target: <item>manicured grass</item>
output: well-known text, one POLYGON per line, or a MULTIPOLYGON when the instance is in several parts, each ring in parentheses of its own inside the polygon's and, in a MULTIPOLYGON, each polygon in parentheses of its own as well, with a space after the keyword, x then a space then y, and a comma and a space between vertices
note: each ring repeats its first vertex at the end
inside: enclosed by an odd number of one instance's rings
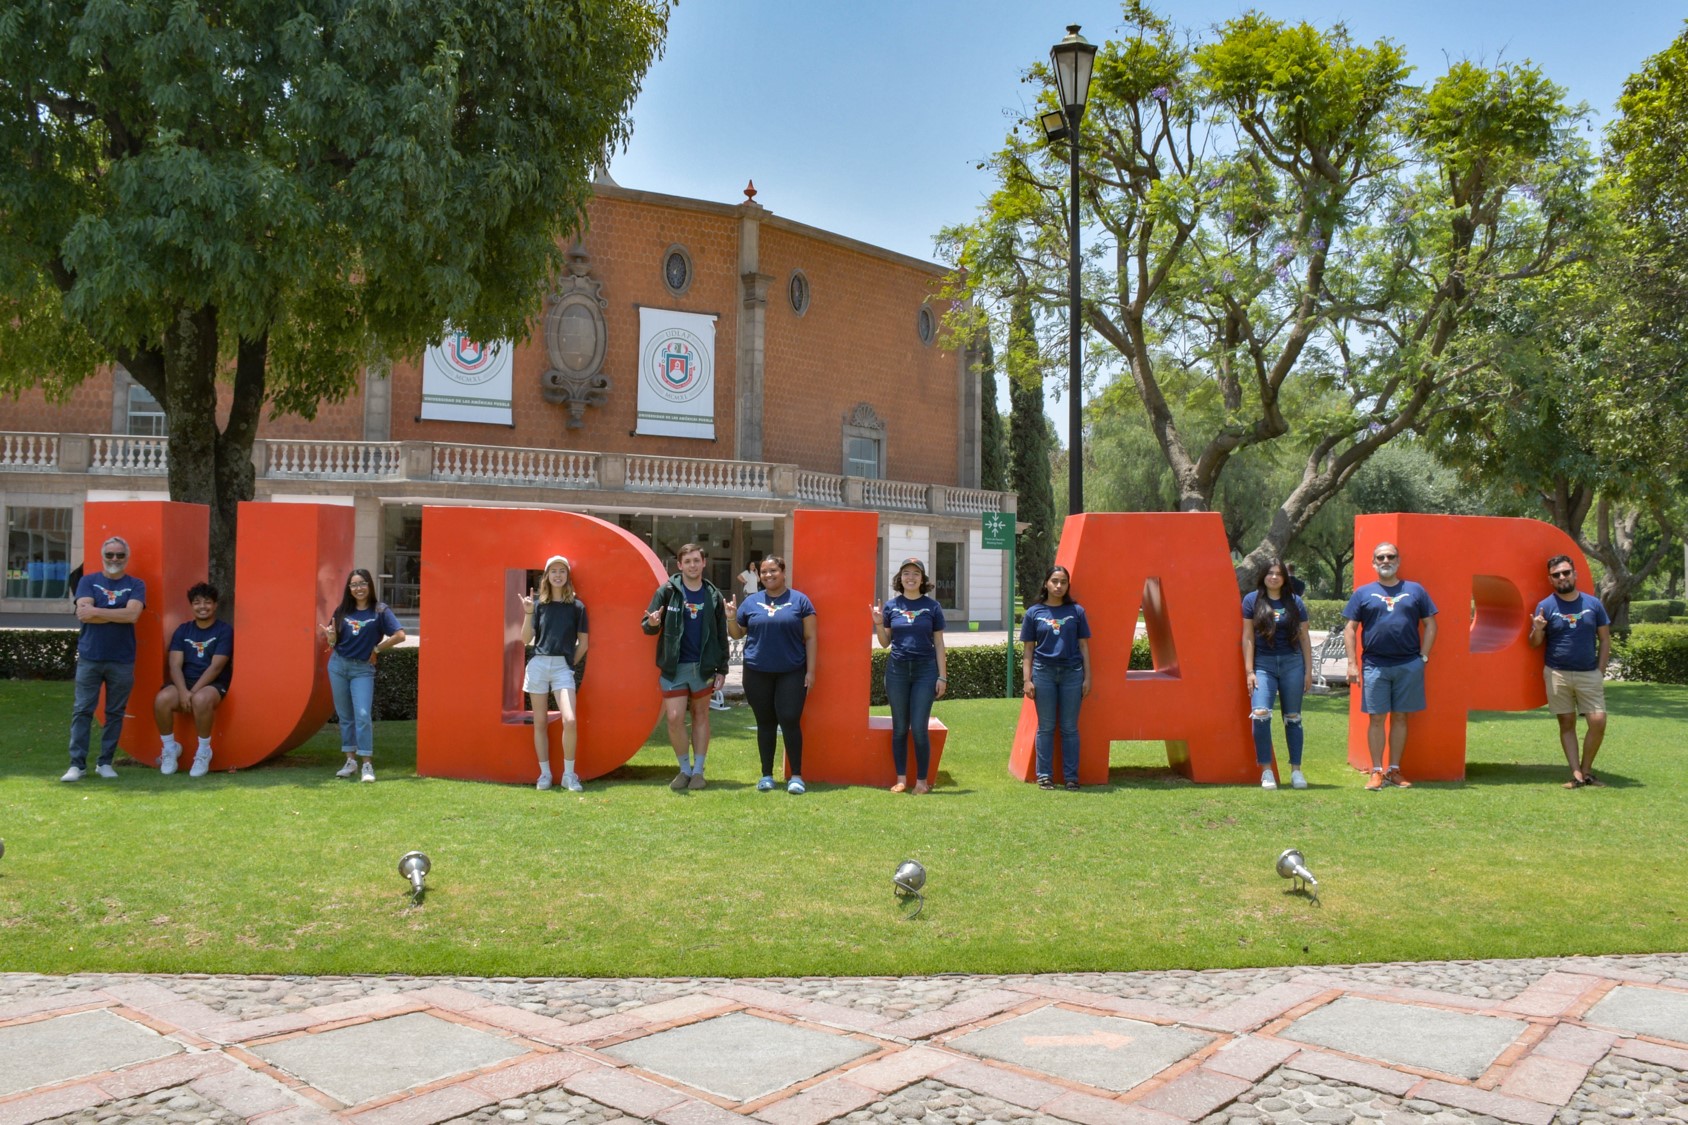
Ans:
POLYGON ((1608 692, 1614 722, 1600 772, 1610 787, 1571 792, 1547 715, 1485 715, 1472 724, 1469 781, 1366 794, 1341 753, 1344 698, 1308 702, 1310 791, 1193 786, 1167 771, 1159 744, 1115 744, 1112 784, 1075 794, 1042 792, 1006 777, 1006 747, 1018 702, 941 702, 937 712, 952 729, 941 788, 929 798, 817 785, 803 798, 754 792, 755 754, 745 709, 717 715, 709 790, 679 796, 668 789, 673 756, 654 740, 627 768, 578 795, 413 777, 413 726, 377 724, 377 785, 337 781, 337 737, 329 730, 283 759, 240 774, 167 778, 120 759, 121 779, 61 785, 70 685, 0 681, 0 838, 0 970, 721 976, 1112 970, 1676 950, 1688 949, 1688 811, 1681 743, 1688 689, 1616 684, 1608 692), (907 855, 929 866, 928 907, 915 923, 900 920, 888 877, 907 855), (1290 845, 1302 848, 1322 885, 1320 904, 1291 893, 1271 864, 1290 845), (435 862, 425 906, 412 909, 395 860, 417 847, 435 862))

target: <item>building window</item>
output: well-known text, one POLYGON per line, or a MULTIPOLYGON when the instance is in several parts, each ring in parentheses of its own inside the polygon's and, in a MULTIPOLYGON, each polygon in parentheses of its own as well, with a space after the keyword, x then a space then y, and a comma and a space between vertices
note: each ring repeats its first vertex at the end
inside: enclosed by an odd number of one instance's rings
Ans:
POLYGON ((5 596, 9 598, 56 599, 68 597, 67 582, 71 567, 70 552, 73 512, 71 508, 44 508, 15 507, 7 509, 7 544, 5 596))
POLYGON ((788 285, 788 295, 792 309, 799 316, 804 315, 809 307, 811 294, 809 281, 804 273, 800 270, 793 270, 788 285))
POLYGON ((688 290, 691 283, 693 270, 689 254, 684 247, 677 244, 669 247, 664 257, 663 273, 664 283, 672 294, 676 296, 682 295, 688 290))
POLYGON ((844 469, 845 475, 866 478, 880 478, 881 445, 878 439, 862 437, 851 437, 846 439, 846 461, 844 469))
POLYGON ((164 436, 168 433, 164 411, 154 396, 140 384, 131 382, 128 389, 126 433, 132 436, 164 436))
POLYGON ((935 313, 929 305, 922 305, 917 314, 917 332, 922 343, 928 346, 932 345, 937 336, 937 321, 935 313))
POLYGON ((869 403, 862 402, 843 417, 842 432, 843 475, 879 479, 885 478, 886 425, 869 403))
POLYGON ((965 572, 965 545, 958 542, 937 541, 934 545, 933 574, 934 589, 931 594, 945 610, 958 610, 962 607, 963 591, 963 576, 965 572))

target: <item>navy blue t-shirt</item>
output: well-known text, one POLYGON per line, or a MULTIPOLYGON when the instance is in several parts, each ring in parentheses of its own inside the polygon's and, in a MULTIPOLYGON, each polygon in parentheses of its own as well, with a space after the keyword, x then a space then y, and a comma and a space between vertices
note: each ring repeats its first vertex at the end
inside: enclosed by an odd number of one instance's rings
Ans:
POLYGON ((708 603, 708 588, 701 583, 696 591, 689 590, 682 578, 680 585, 684 600, 681 609, 683 613, 681 641, 676 663, 684 664, 699 662, 701 654, 702 614, 708 603))
POLYGON ((1421 657, 1419 622, 1439 612, 1425 589, 1417 583, 1402 580, 1393 586, 1386 586, 1379 582, 1372 582, 1357 588, 1343 609, 1343 618, 1360 623, 1364 663, 1380 667, 1399 666, 1421 657))
POLYGON ((587 608, 578 597, 572 603, 558 600, 536 603, 534 614, 534 655, 563 656, 571 666, 575 663, 579 634, 589 634, 587 608))
MULTIPOLYGON (((132 623, 81 623, 78 647, 79 658, 102 662, 133 663, 136 658, 136 642, 135 629, 132 623)), ((114 581, 100 571, 82 576, 78 583, 75 599, 91 598, 95 610, 100 611, 125 608, 131 601, 146 603, 145 583, 129 573, 114 581)))
POLYGON ((1082 605, 1068 602, 1056 607, 1041 602, 1026 608, 1019 640, 1034 644, 1034 661, 1050 664, 1077 665, 1084 661, 1078 642, 1092 636, 1082 605))
POLYGON ((335 650, 343 659, 355 662, 367 662, 378 643, 387 636, 400 631, 401 626, 389 608, 384 603, 368 609, 347 611, 340 621, 338 641, 335 650))
POLYGON ((225 655, 229 660, 213 683, 226 691, 232 677, 233 631, 230 624, 214 617, 208 627, 201 629, 195 621, 186 622, 176 628, 166 652, 183 653, 182 667, 184 681, 190 690, 195 686, 214 658, 225 655))
POLYGON ((896 595, 882 605, 882 618, 891 635, 890 650, 893 656, 904 659, 936 658, 934 633, 945 630, 945 618, 942 608, 936 600, 926 595, 911 600, 902 595, 896 595))
MULTIPOLYGON (((1266 600, 1272 608, 1274 625, 1264 639, 1257 630, 1254 634, 1256 655, 1300 652, 1299 631, 1308 619, 1306 605, 1301 597, 1292 595, 1299 616, 1293 627, 1288 620, 1287 606, 1283 598, 1266 600)), ((1241 611, 1243 619, 1253 619, 1258 602, 1258 590, 1246 594, 1242 600, 1241 611)))
POLYGON ((806 668, 807 656, 803 630, 803 619, 815 614, 814 606, 803 593, 790 589, 771 600, 764 589, 744 598, 737 609, 736 621, 747 633, 744 655, 744 667, 761 672, 780 673, 806 668))
POLYGON ((1592 671, 1598 668, 1598 627, 1610 625, 1609 617, 1600 600, 1579 592, 1572 601, 1564 601, 1555 594, 1543 599, 1536 608, 1536 614, 1546 618, 1545 639, 1545 661, 1548 668, 1567 671, 1592 671))

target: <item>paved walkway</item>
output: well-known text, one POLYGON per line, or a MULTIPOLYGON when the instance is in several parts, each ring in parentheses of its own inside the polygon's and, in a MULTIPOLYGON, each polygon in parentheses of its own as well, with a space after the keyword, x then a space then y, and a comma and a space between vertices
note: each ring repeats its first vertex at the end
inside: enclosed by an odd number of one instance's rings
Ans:
POLYGON ((593 1125, 619 1116, 677 1125, 815 1125, 829 1121, 1023 1122, 1058 1125, 1176 1125, 1181 1122, 1518 1122, 1688 1122, 1688 955, 1673 955, 1241 970, 989 977, 727 980, 556 980, 0 974, 0 1125, 41 1122, 166 1123, 255 1121, 283 1125, 341 1120, 380 1125, 450 1121, 593 1125))

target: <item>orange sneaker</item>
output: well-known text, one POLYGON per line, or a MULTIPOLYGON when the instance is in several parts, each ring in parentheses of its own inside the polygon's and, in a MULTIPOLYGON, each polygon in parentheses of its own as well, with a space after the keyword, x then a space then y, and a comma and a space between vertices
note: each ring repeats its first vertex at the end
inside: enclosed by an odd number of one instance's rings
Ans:
POLYGON ((1379 770, 1374 769, 1370 774, 1365 786, 1366 791, 1378 791, 1382 789, 1384 784, 1383 773, 1379 770))
POLYGON ((1413 784, 1402 777, 1398 768, 1387 770, 1383 776, 1384 782, 1389 785, 1405 789, 1411 787, 1413 784))

